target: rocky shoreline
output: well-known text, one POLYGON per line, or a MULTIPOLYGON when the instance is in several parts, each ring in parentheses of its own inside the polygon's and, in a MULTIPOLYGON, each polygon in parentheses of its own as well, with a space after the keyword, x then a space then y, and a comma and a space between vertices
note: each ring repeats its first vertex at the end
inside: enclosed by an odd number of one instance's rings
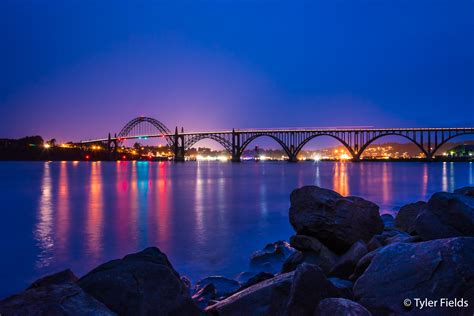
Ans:
POLYGON ((461 188, 452 193, 442 192, 436 193, 426 202, 417 202, 403 206, 394 219, 391 215, 380 215, 376 204, 358 197, 344 197, 333 191, 313 186, 306 186, 291 192, 289 220, 296 233, 289 240, 269 244, 251 256, 249 267, 234 280, 220 276, 211 276, 198 281, 193 287, 190 281, 176 271, 164 253, 154 247, 102 264, 80 278, 67 270, 39 279, 22 292, 3 299, 0 303, 0 315, 231 315, 396 315, 400 314, 429 315, 474 315, 474 187, 461 188))

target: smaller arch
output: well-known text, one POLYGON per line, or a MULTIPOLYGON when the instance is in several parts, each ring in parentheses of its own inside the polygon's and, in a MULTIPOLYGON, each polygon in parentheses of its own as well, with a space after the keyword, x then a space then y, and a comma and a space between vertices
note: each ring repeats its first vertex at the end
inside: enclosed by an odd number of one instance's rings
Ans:
POLYGON ((269 133, 258 133, 260 134, 255 134, 246 139, 241 145, 240 149, 239 150, 239 157, 243 153, 246 148, 251 142, 260 137, 266 136, 271 138, 275 140, 283 149, 286 153, 290 160, 292 159, 292 156, 290 148, 280 139, 277 137, 269 133))
POLYGON ((219 135, 213 134, 205 134, 201 135, 196 135, 190 138, 185 141, 184 146, 185 150, 189 150, 193 145, 202 140, 207 139, 211 139, 217 142, 224 147, 224 148, 228 153, 232 155, 232 143, 223 137, 219 135))
POLYGON ((336 136, 329 133, 319 133, 321 134, 316 134, 308 137, 301 142, 297 147, 295 151, 295 155, 299 155, 298 154, 308 142, 317 137, 322 136, 328 136, 337 140, 346 148, 354 159, 356 158, 356 155, 354 151, 349 144, 342 139, 336 136))
POLYGON ((457 137, 461 136, 470 135, 474 135, 474 131, 463 131, 458 134, 450 136, 436 146, 432 151, 431 155, 434 156, 437 151, 445 144, 450 140, 457 137))
POLYGON ((360 149, 357 153, 355 157, 357 159, 359 159, 367 147, 376 140, 383 137, 388 136, 400 136, 405 138, 409 140, 417 146, 428 159, 430 157, 429 153, 423 148, 422 144, 420 144, 410 137, 406 135, 400 133, 392 132, 387 132, 389 133, 384 133, 376 136, 369 140, 364 144, 362 145, 360 149))
POLYGON ((175 141, 168 135, 172 134, 170 130, 162 123, 154 118, 141 116, 133 119, 126 124, 121 130, 118 134, 117 138, 125 137, 129 136, 131 131, 138 125, 144 123, 148 123, 152 125, 156 128, 158 132, 164 135, 169 146, 173 146, 175 141))

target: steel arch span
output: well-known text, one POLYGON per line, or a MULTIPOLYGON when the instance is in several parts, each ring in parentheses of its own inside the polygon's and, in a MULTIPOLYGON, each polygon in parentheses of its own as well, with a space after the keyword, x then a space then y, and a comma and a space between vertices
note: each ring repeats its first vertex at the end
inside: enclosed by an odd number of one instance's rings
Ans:
POLYGON ((189 150, 193 145, 202 140, 209 139, 213 140, 217 142, 230 154, 232 154, 232 144, 230 140, 225 137, 225 135, 213 134, 197 134, 199 135, 191 136, 186 138, 184 144, 185 151, 189 150))
POLYGON ((126 124, 117 135, 118 139, 126 138, 130 138, 144 136, 153 136, 159 134, 166 138, 168 145, 173 146, 175 141, 169 136, 173 133, 161 122, 153 118, 149 117, 140 116, 133 119, 126 124), (150 126, 154 127, 151 129, 146 127, 150 126), (158 133, 154 133, 155 130, 158 133))

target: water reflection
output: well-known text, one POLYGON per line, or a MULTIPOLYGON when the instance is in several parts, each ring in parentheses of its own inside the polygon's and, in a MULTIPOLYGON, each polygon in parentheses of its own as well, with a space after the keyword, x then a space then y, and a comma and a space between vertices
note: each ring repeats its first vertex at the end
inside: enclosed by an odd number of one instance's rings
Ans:
POLYGON ((333 181, 333 190, 344 196, 348 196, 350 194, 348 182, 347 167, 347 163, 345 162, 336 162, 335 165, 333 181))
POLYGON ((99 258, 103 247, 102 243, 103 221, 103 196, 102 189, 101 166, 101 162, 91 162, 91 171, 89 181, 89 187, 87 209, 86 234, 86 253, 96 262, 99 258))
POLYGON ((70 218, 70 208, 69 201, 70 201, 68 181, 68 162, 61 162, 59 172, 58 192, 57 213, 57 220, 56 231, 58 250, 58 255, 60 260, 66 260, 69 254, 69 233, 71 221, 70 218))
MULTIPOLYGON (((344 195, 361 196, 378 204, 382 213, 395 212, 401 205, 425 199, 438 190, 452 191, 455 187, 474 185, 473 163, 357 163, 321 161, 317 163, 286 164, 270 162, 231 164, 207 162, 175 164, 161 162, 144 164, 127 162, 99 163, 87 162, 34 164, 35 173, 16 183, 4 183, 19 186, 13 188, 17 193, 18 216, 26 227, 33 227, 34 239, 28 233, 28 247, 34 255, 24 264, 39 277, 52 271, 72 267, 76 274, 82 275, 98 264, 141 249, 146 245, 157 246, 169 254, 169 258, 178 271, 194 280, 215 273, 231 276, 247 265, 249 255, 269 242, 288 238, 293 232, 288 220, 289 194, 295 187, 314 184, 335 190, 344 195), (40 190, 34 191, 28 187, 32 176, 40 184, 40 190), (36 206, 37 211, 33 219, 22 215, 31 213, 31 205, 36 206)), ((21 244, 21 240, 13 240, 17 235, 7 232, 0 240, 0 249, 11 249, 11 243, 21 244)), ((3 179, 8 179, 25 166, 12 164, 10 168, 2 170, 3 179)), ((20 280, 16 286, 2 289, 5 295, 23 287, 26 280, 20 280)), ((12 260, 16 256, 6 253, 2 260, 12 260)), ((26 271, 15 271, 18 276, 27 275, 26 271)))
POLYGON ((41 187, 41 191, 39 203, 38 221, 35 230, 35 237, 40 251, 36 263, 36 268, 43 268, 49 266, 53 259, 53 255, 52 251, 54 246, 53 231, 53 212, 52 181, 50 167, 50 163, 46 161, 43 165, 43 173, 41 187))

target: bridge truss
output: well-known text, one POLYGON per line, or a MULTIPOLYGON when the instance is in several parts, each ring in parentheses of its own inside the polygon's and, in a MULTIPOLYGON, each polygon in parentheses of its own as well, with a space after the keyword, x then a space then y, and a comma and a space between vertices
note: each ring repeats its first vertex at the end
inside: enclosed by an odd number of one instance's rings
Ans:
POLYGON ((328 136, 337 140, 347 149, 353 160, 359 160, 365 149, 377 139, 388 136, 400 136, 406 138, 417 146, 427 159, 432 159, 441 146, 455 137, 474 134, 474 128, 470 127, 464 128, 334 128, 328 129, 324 128, 310 129, 268 129, 236 130, 209 132, 190 132, 178 131, 177 126, 173 134, 163 123, 155 119, 147 117, 137 117, 126 124, 119 133, 104 139, 89 140, 80 142, 86 144, 102 142, 112 149, 117 148, 124 140, 160 137, 164 137, 168 145, 173 148, 175 161, 184 161, 185 152, 200 140, 211 139, 219 143, 232 157, 232 161, 240 161, 240 157, 249 144, 261 137, 269 137, 276 141, 286 153, 289 161, 296 161, 299 153, 310 140, 322 136, 328 136))

